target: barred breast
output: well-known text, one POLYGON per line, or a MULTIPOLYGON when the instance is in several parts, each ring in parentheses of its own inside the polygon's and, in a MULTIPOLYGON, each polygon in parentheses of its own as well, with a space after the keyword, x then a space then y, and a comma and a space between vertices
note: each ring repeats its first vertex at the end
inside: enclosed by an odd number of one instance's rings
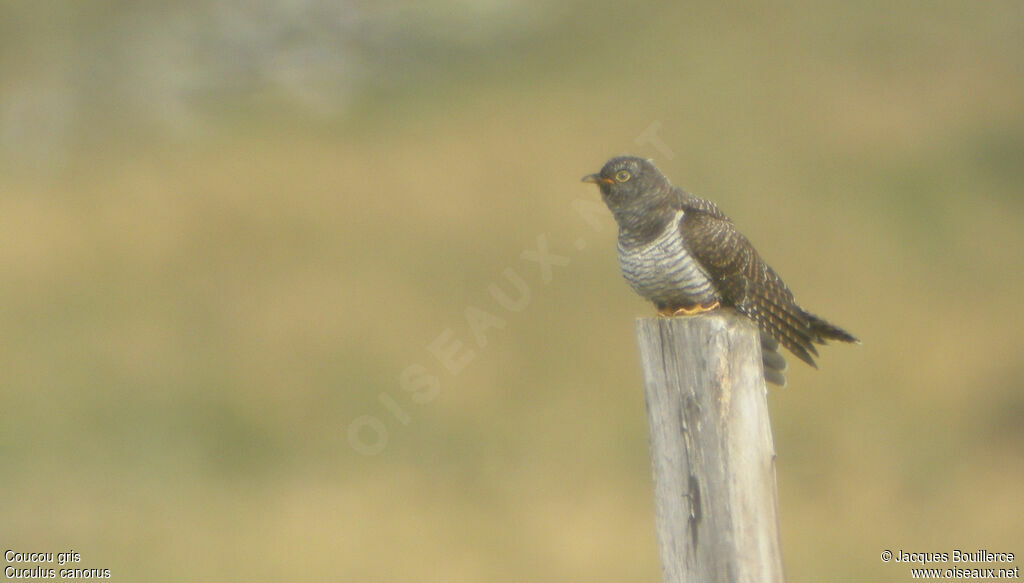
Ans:
POLYGON ((618 247, 620 266, 625 279, 638 294, 660 306, 676 306, 711 302, 717 297, 717 292, 710 278, 685 248, 679 225, 685 211, 679 210, 663 232, 655 239, 645 244, 636 244, 627 237, 620 237, 618 247))

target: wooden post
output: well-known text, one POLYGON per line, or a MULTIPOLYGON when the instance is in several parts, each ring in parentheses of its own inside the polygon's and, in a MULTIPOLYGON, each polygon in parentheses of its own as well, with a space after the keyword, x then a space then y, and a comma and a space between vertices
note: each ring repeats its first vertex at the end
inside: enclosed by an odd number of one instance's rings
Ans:
POLYGON ((640 318, 635 325, 644 375, 655 493, 656 528, 665 583, 703 583, 720 582, 783 583, 784 577, 778 528, 774 451, 768 412, 758 331, 752 322, 729 311, 721 310, 699 316, 675 318, 640 318))

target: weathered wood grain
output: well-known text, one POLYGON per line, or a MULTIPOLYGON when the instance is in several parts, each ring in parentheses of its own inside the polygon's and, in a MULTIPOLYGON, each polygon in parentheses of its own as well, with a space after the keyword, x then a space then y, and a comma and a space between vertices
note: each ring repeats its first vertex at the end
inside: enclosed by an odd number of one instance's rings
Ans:
POLYGON ((697 316, 677 318, 638 318, 636 330, 644 376, 654 481, 656 522, 664 582, 782 583, 784 578, 778 530, 777 501, 773 442, 771 433, 758 332, 753 323, 726 310, 697 316))

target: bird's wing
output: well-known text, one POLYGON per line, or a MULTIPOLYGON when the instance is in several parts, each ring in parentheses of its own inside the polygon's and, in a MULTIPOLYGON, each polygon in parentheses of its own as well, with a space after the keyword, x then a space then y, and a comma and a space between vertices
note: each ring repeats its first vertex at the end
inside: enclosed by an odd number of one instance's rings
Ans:
POLYGON ((778 340, 795 355, 812 366, 816 366, 812 358, 818 354, 813 344, 822 340, 817 334, 809 317, 796 303, 791 292, 776 273, 763 261, 747 238, 737 231, 729 218, 711 201, 692 197, 684 203, 684 215, 680 228, 688 250, 714 283, 726 305, 730 305, 753 320, 763 332, 778 340))

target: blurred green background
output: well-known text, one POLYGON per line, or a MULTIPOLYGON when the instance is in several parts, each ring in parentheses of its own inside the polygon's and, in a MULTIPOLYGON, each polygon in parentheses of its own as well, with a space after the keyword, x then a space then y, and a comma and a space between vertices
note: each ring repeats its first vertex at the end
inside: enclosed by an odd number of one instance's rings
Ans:
POLYGON ((1024 382, 1020 306, 1024 259, 1024 5, 1019 2, 899 2, 664 3, 479 1, 383 2, 305 0, 270 4, 199 1, 0 3, 0 547, 16 551, 81 552, 81 567, 109 568, 115 581, 658 581, 645 414, 632 320, 653 314, 618 275, 612 220, 584 176, 620 152, 652 157, 675 183, 720 203, 809 308, 862 337, 864 345, 825 347, 816 372, 790 357, 789 388, 770 390, 785 561, 789 581, 907 581, 908 566, 880 562, 880 551, 991 550, 1024 554, 1024 382), (521 255, 542 244, 563 260, 547 274, 521 255), (511 311, 497 303, 491 286, 522 302, 511 311), (463 367, 450 370, 436 353, 448 350, 463 367), (478 338, 466 315, 488 326, 478 338))

